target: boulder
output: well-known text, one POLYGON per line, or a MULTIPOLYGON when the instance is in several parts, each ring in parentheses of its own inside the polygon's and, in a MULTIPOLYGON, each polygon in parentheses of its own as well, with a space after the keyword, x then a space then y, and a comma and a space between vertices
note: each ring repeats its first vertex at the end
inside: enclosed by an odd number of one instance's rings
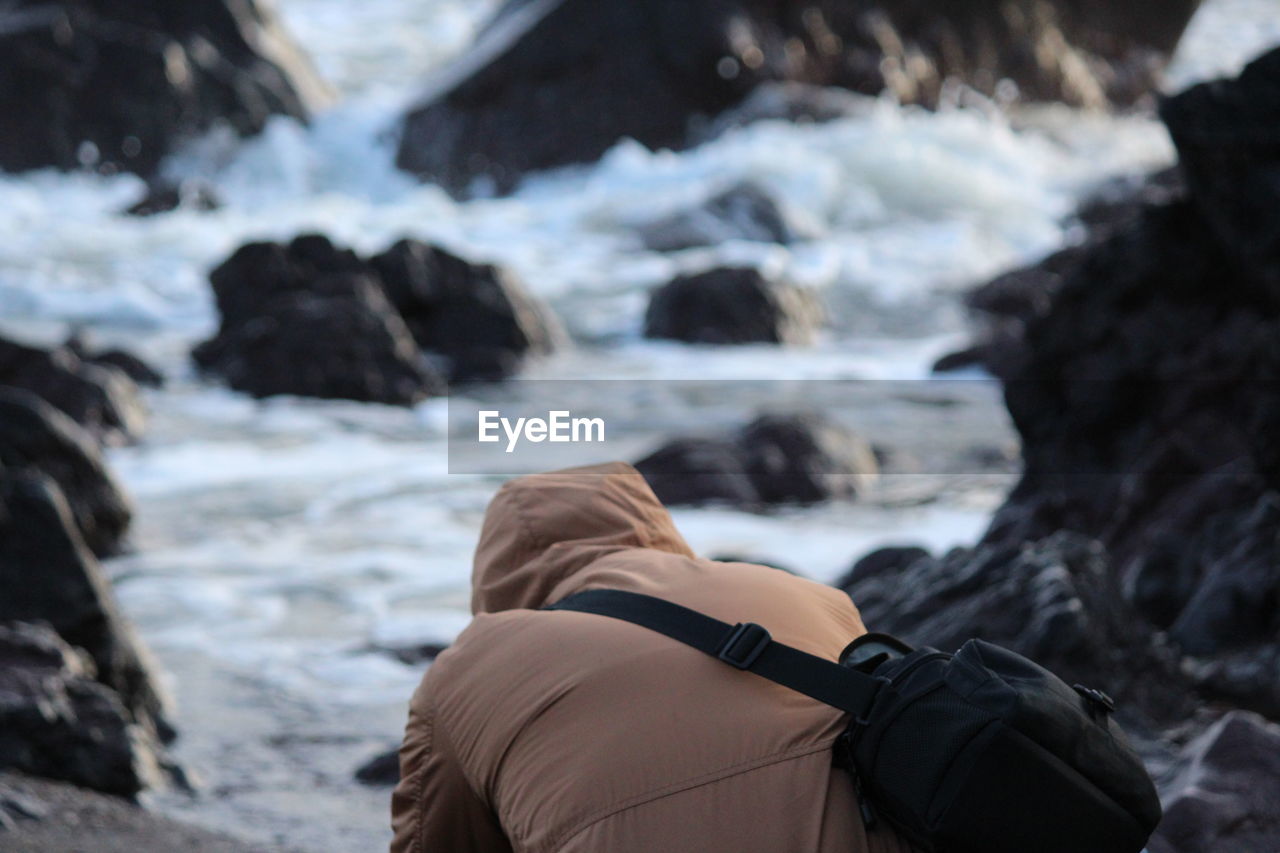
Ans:
POLYGON ((118 551, 132 518, 132 509, 120 486, 105 465, 100 451, 89 435, 68 417, 33 394, 19 389, 0 387, 0 465, 11 471, 30 470, 48 475, 58 486, 66 502, 79 535, 95 554, 102 556, 118 551))
POLYGON ((63 781, 128 798, 161 780, 159 749, 149 733, 135 725, 117 694, 94 678, 94 664, 86 655, 68 646, 48 625, 19 622, 0 622, 0 768, 63 781))
POLYGON ((1162 111, 1182 153, 1183 185, 1111 219, 1107 233, 1055 261, 1054 284, 1038 292, 1034 306, 987 292, 988 306, 1005 302, 1016 322, 989 365, 1004 382, 1006 405, 1022 439, 1024 473, 983 539, 989 545, 1013 546, 1038 540, 1064 529, 1102 541, 1127 602, 1190 657, 1187 668, 1204 694, 1264 713, 1280 713, 1277 596, 1280 592, 1280 394, 1280 255, 1268 248, 1280 199, 1280 148, 1265 141, 1280 81, 1280 50, 1253 62, 1238 80, 1203 84, 1169 100, 1162 111))
POLYGON ((887 573, 898 573, 907 568, 914 562, 931 556, 927 550, 918 546, 890 546, 877 549, 859 558, 848 571, 834 585, 842 589, 850 589, 856 584, 887 573))
POLYGON ((822 320, 822 309, 812 293, 786 282, 770 280, 755 268, 719 268, 696 274, 680 276, 653 292, 645 317, 644 337, 708 344, 746 344, 750 343, 805 344, 811 340, 822 320))
POLYGON ((937 104, 949 80, 958 81, 987 94, 1092 106, 1132 103, 1152 92, 1154 80, 1200 1, 1178 0, 1155 9, 1142 3, 1096 0, 968 0, 941 5, 923 0, 892 3, 837 0, 714 0, 692 4, 678 0, 509 0, 466 53, 437 76, 403 123, 397 164, 458 194, 477 189, 511 190, 526 172, 594 160, 624 137, 654 149, 686 147, 715 116, 740 103, 760 86, 779 82, 839 86, 865 94, 891 93, 903 102, 937 104))
POLYGON ((376 786, 395 786, 400 780, 399 746, 392 748, 373 757, 359 767, 354 774, 354 778, 365 785, 376 786))
POLYGON ((86 362, 67 346, 48 350, 0 338, 0 385, 20 388, 36 394, 69 416, 98 440, 108 443, 117 443, 138 438, 145 426, 146 416, 136 384, 122 371, 112 366, 86 362))
POLYGON ((153 388, 163 387, 165 380, 163 374, 139 357, 122 349, 91 350, 85 342, 77 336, 73 336, 63 344, 83 362, 114 369, 124 374, 137 385, 153 388))
POLYGON ((1274 205, 1280 194, 1280 47, 1252 61, 1236 79, 1202 83, 1162 103, 1161 115, 1178 150, 1181 170, 1207 227, 1241 271, 1254 276, 1273 298, 1280 298, 1280 214, 1274 205))
POLYGON ((70 169, 84 167, 149 174, 180 144, 215 126, 227 126, 244 135, 259 132, 273 114, 303 118, 326 98, 326 89, 268 9, 256 0, 188 0, 182 3, 142 0, 12 0, 0 14, 0 109, 7 118, 0 128, 0 169, 15 171, 47 167, 70 169))
POLYGON ((1221 719, 1186 748, 1178 772, 1162 787, 1163 819, 1149 845, 1150 853, 1262 853, 1280 849, 1280 762, 1280 727, 1247 712, 1232 712, 1221 719))
POLYGON ((669 442, 635 463, 635 467, 644 477, 660 501, 666 505, 721 504, 742 507, 752 507, 759 504, 760 498, 744 468, 739 447, 732 440, 712 438, 682 438, 669 442))
POLYGON ((223 332, 195 352, 201 367, 225 378, 231 387, 259 398, 282 394, 408 406, 444 391, 444 379, 424 361, 402 319, 387 302, 376 282, 363 275, 333 274, 314 280, 311 291, 284 295, 262 305, 260 314, 223 332))
POLYGON ((217 337, 198 346, 192 356, 203 369, 226 377, 233 387, 260 396, 285 393, 406 405, 444 391, 445 382, 502 379, 515 374, 527 356, 551 351, 565 339, 557 319, 507 271, 491 265, 470 263, 442 249, 407 239, 369 260, 331 243, 324 235, 301 235, 288 244, 252 243, 243 246, 209 274, 222 323, 217 337))
POLYGON ((1171 167, 1136 179, 1122 178, 1107 182, 1090 196, 1073 215, 1072 220, 1081 233, 1077 241, 1030 265, 1002 273, 966 293, 964 303, 978 325, 975 343, 960 351, 943 356, 933 367, 936 373, 978 365, 986 367, 996 375, 1002 375, 1014 368, 1008 362, 1016 357, 1020 340, 1028 323, 1047 313, 1062 284, 1080 262, 1109 238, 1138 225, 1148 209, 1164 206, 1185 198, 1186 185, 1179 168, 1171 167))
POLYGON ((876 479, 878 468, 876 457, 870 445, 858 434, 820 416, 811 414, 765 415, 749 423, 737 436, 745 470, 762 501, 768 504, 798 503, 804 504, 836 499, 852 499, 864 493, 876 479))
POLYGON ((146 853, 291 853, 283 847, 275 844, 250 843, 166 818, 119 797, 106 795, 69 784, 42 779, 14 772, 0 772, 0 814, 9 811, 13 816, 12 825, 6 829, 0 820, 0 842, 7 853, 146 853))
POLYGON ((754 420, 730 437, 677 438, 634 464, 664 504, 675 505, 717 503, 746 508, 857 498, 874 480, 878 472, 874 454, 867 442, 855 433, 816 415, 764 415, 754 420))
POLYGON ((393 305, 400 311, 419 346, 429 352, 443 355, 448 361, 450 382, 498 380, 515 374, 527 356, 547 354, 563 345, 566 336, 553 312, 531 295, 511 271, 488 264, 471 263, 439 247, 404 239, 371 260, 393 305))
POLYGON ((766 243, 789 244, 804 239, 813 231, 793 213, 783 208, 758 186, 744 182, 719 192, 698 206, 640 225, 640 237, 646 248, 653 251, 668 252, 738 240, 766 243))
POLYGON ((86 651, 91 658, 99 681, 115 693, 133 723, 167 741, 173 733, 167 721, 169 701, 157 684, 148 655, 119 608, 106 575, 82 539, 61 489, 49 475, 33 470, 6 470, 0 470, 0 590, 0 621, 46 621, 68 643, 86 651))
POLYGON ((957 549, 944 556, 887 561, 875 571, 855 572, 847 589, 870 630, 892 634, 912 643, 955 652, 968 638, 981 638, 1026 655, 1052 671, 1069 684, 1078 682, 1101 689, 1119 700, 1124 721, 1145 727, 1189 720, 1197 705, 1189 681, 1180 672, 1177 658, 1144 621, 1133 618, 1102 546, 1076 534, 1060 533, 1026 545, 982 545, 973 549, 957 549))

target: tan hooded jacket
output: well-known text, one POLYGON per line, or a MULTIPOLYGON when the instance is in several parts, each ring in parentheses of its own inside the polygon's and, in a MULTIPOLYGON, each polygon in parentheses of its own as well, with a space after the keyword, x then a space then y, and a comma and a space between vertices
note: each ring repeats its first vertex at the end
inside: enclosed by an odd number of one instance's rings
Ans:
POLYGON ((832 767, 832 745, 847 723, 844 713, 638 626, 591 614, 537 610, 581 589, 612 588, 657 595, 731 623, 757 621, 782 642, 831 659, 865 629, 851 600, 841 592, 768 567, 709 561, 695 557, 642 477, 630 465, 614 464, 522 478, 503 486, 488 509, 476 555, 473 582, 473 622, 432 665, 413 699, 401 755, 402 779, 393 796, 393 853, 877 853, 909 853, 909 848, 886 826, 865 832, 848 773, 832 767))

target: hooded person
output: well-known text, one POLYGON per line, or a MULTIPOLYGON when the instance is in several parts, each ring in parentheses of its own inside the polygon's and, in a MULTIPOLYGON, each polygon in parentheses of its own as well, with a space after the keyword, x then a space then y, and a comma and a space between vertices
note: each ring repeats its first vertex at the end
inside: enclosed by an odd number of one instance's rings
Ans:
POLYGON ((473 622, 430 668, 413 698, 400 756, 402 777, 392 799, 393 853, 718 853, 910 853, 911 847, 882 822, 869 832, 862 824, 851 774, 833 766, 833 746, 849 722, 846 713, 739 669, 645 628, 594 614, 539 609, 585 589, 617 589, 657 596, 731 623, 751 621, 765 626, 777 640, 834 661, 850 641, 866 632, 856 608, 846 594, 771 567, 703 560, 694 555, 641 475, 629 465, 619 463, 525 477, 505 484, 488 507, 473 566, 473 622))

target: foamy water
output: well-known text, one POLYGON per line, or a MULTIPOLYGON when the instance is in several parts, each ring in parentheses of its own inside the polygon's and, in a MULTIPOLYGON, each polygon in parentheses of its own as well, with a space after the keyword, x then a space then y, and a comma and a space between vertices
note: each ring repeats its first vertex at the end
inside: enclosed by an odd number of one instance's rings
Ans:
MULTIPOLYGON (((510 198, 458 202, 395 171, 389 130, 427 71, 462 50, 493 4, 452 0, 286 0, 281 13, 342 97, 309 127, 277 119, 261 137, 241 143, 214 134, 168 165, 171 174, 211 179, 228 206, 214 213, 181 212, 142 220, 117 215, 143 191, 137 178, 38 173, 0 178, 0 320, 8 331, 36 333, 72 322, 151 356, 172 380, 168 390, 149 394, 152 427, 141 445, 112 451, 110 460, 137 502, 136 552, 109 565, 125 607, 166 665, 180 697, 215 706, 177 719, 216 718, 218 701, 249 702, 252 720, 282 713, 279 724, 337 727, 350 719, 378 720, 364 736, 390 739, 422 667, 404 666, 368 647, 451 640, 465 624, 471 549, 495 479, 448 474, 440 400, 410 410, 284 398, 261 403, 195 380, 185 352, 217 325, 206 271, 243 241, 319 230, 362 251, 377 251, 406 234, 509 265, 556 308, 578 340, 578 347, 530 368, 533 376, 593 378, 917 377, 964 334, 954 291, 1072 238, 1061 220, 1101 180, 1167 164, 1174 156, 1163 129, 1149 117, 1088 116, 1056 108, 1010 120, 991 110, 954 108, 932 113, 879 101, 865 116, 813 127, 767 122, 736 130, 701 148, 674 155, 620 142, 600 163, 535 177, 510 198), (840 320, 810 348, 695 350, 638 339, 647 291, 679 271, 722 262, 755 262, 822 292, 840 320), (640 250, 632 226, 751 179, 816 224, 817 239, 788 248, 740 243, 664 256, 640 250), (214 686, 191 687, 197 659, 214 686), (289 696, 288 712, 262 697, 289 696)), ((977 537, 1000 493, 987 489, 958 490, 919 505, 883 500, 758 516, 724 510, 681 510, 676 519, 695 549, 770 559, 828 581, 875 544, 914 540, 939 550, 977 537)), ((344 810, 347 763, 356 745, 314 747, 330 757, 310 766, 316 789, 290 797, 287 782, 238 780, 250 793, 166 806, 267 837, 300 831, 307 809, 357 824, 346 836, 321 823, 304 841, 314 849, 348 850, 381 842, 385 817, 344 810)), ((1170 73, 1178 84, 1229 70, 1280 36, 1280 0, 1213 0, 1198 16, 1170 73)), ((180 754, 213 782, 235 790, 216 757, 234 733, 187 726, 180 754)))

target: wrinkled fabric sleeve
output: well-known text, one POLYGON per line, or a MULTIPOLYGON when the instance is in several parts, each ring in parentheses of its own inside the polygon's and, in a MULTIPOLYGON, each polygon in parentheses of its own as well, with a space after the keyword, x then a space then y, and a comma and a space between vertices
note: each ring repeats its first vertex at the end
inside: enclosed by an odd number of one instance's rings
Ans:
POLYGON ((432 707, 421 689, 412 702, 405 738, 400 751, 401 779, 392 796, 392 823, 394 836, 390 853, 511 853, 511 848, 492 809, 475 793, 463 772, 446 734, 442 729, 432 707))

